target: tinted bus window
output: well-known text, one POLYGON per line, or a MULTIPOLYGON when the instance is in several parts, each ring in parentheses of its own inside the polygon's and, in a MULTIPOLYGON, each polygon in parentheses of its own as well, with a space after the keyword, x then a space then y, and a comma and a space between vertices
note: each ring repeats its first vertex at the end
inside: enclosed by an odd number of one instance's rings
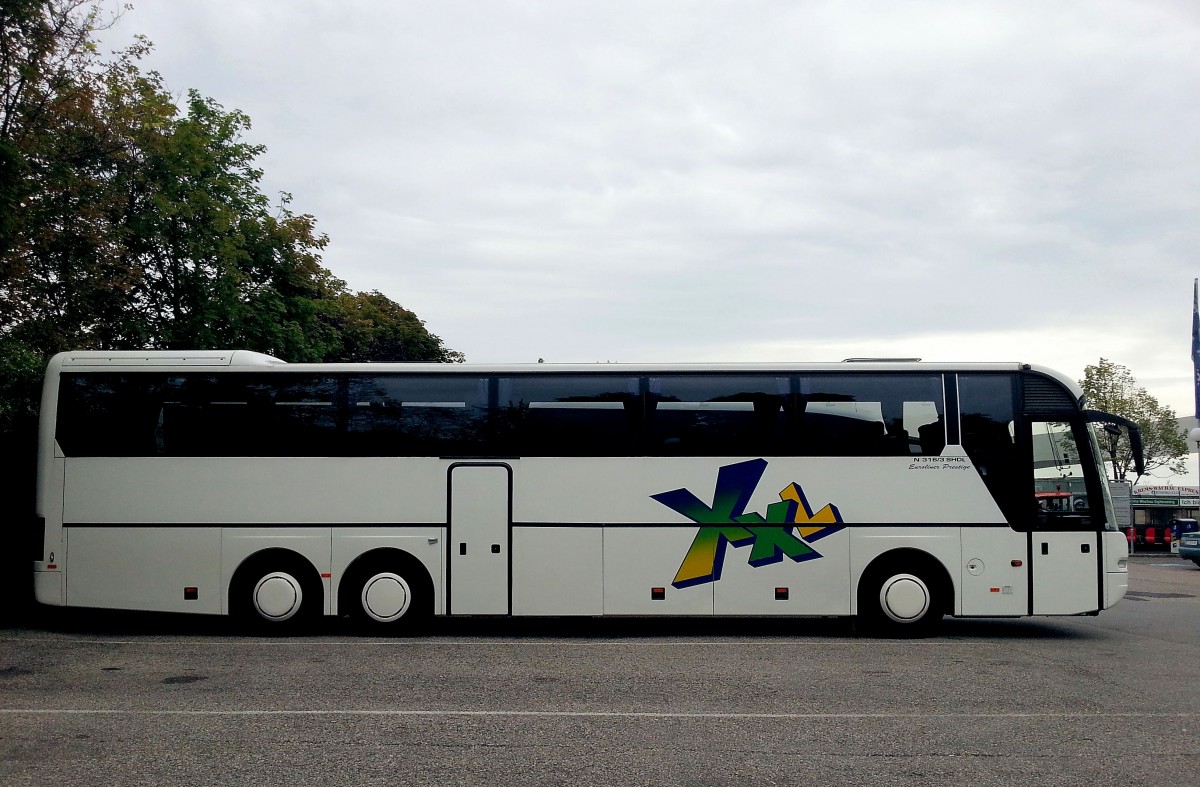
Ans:
POLYGON ((462 375, 426 376, 394 375, 359 375, 347 379, 347 455, 384 456, 483 456, 491 454, 489 435, 487 379, 462 375))
POLYGON ((166 455, 181 456, 311 456, 338 455, 340 424, 336 380, 333 376, 232 374, 194 375, 168 376, 164 388, 162 441, 166 455))
POLYGON ((817 375, 802 377, 799 383, 800 399, 796 454, 814 456, 902 456, 939 453, 944 446, 942 379, 940 375, 895 375, 851 374, 847 375, 817 375))
POLYGON ((495 449, 499 455, 532 456, 629 456, 636 452, 640 415, 639 378, 607 375, 531 375, 498 379, 497 387, 497 406, 494 418, 495 449))
POLYGON ((959 374, 958 381, 963 445, 997 504, 1010 523, 1017 524, 1028 518, 1031 507, 1029 487, 1019 464, 1015 441, 1014 414, 1014 379, 1012 375, 998 374, 959 374))
POLYGON ((161 400, 161 376, 138 374, 71 374, 60 377, 59 403, 55 438, 66 456, 139 456, 163 453, 155 435, 160 431, 161 400))
POLYGON ((339 451, 339 423, 336 399, 337 383, 334 378, 295 375, 205 374, 174 375, 168 374, 81 374, 62 377, 57 436, 67 456, 293 456, 336 455, 339 451))
POLYGON ((728 456, 781 454, 786 451, 786 405, 789 400, 790 382, 788 377, 725 375, 674 375, 654 377, 649 380, 648 429, 647 453, 654 455, 728 456))

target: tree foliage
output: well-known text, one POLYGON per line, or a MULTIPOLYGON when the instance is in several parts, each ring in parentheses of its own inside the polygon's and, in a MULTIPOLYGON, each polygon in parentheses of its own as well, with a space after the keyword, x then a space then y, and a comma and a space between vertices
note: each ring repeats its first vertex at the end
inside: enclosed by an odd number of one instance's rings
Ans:
POLYGON ((434 360, 458 362, 463 360, 461 353, 444 349, 440 340, 425 329, 424 324, 417 316, 377 291, 339 294, 332 317, 341 345, 338 355, 342 360, 354 362, 379 361, 412 361, 434 360))
MULTIPOLYGON (((1186 473, 1185 460, 1189 452, 1186 437, 1178 425, 1177 417, 1172 408, 1163 405, 1143 387, 1139 386, 1128 368, 1101 357, 1098 364, 1087 366, 1080 384, 1084 391, 1089 407, 1128 418, 1139 425, 1143 441, 1146 470, 1162 467, 1173 473, 1186 473)), ((1112 469, 1114 480, 1125 480, 1133 466, 1131 446, 1127 437, 1100 430, 1097 435, 1105 458, 1112 469)))

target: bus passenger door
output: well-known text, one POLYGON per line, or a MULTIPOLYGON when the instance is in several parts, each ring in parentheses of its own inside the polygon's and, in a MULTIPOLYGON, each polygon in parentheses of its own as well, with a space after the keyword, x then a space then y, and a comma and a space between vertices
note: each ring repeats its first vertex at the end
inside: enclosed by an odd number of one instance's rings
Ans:
POLYGON ((449 526, 448 530, 449 576, 448 613, 461 615, 505 615, 510 613, 510 581, 511 468, 501 464, 478 465, 460 464, 451 466, 449 477, 449 526))
MULTIPOLYGON (((1100 572, 1099 535, 1089 516, 1085 497, 1058 493, 1043 493, 1034 496, 1030 534, 1030 558, 1032 570, 1032 614, 1077 614, 1101 609, 1102 577, 1100 572)), ((1035 486, 1064 486, 1054 481, 1056 476, 1067 478, 1073 466, 1078 467, 1078 450, 1075 443, 1076 435, 1066 422, 1033 421, 1031 437, 1035 486)), ((1078 434, 1079 440, 1087 440, 1083 434, 1078 434)))

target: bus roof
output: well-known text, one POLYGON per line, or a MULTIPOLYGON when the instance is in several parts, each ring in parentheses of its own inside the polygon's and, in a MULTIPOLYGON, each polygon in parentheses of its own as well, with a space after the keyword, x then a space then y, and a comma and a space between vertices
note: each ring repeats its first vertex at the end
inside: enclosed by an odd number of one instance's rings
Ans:
POLYGON ((184 370, 199 367, 251 367, 257 370, 305 372, 394 372, 456 374, 586 373, 623 374, 742 372, 773 374, 832 372, 920 372, 931 373, 954 372, 1032 372, 1049 377, 1066 386, 1078 402, 1083 393, 1074 380, 1050 368, 1017 362, 944 362, 872 359, 836 362, 750 363, 550 363, 466 364, 377 362, 369 363, 289 363, 272 356, 247 350, 197 350, 89 351, 62 352, 51 359, 48 370, 50 374, 69 369, 80 370, 155 368, 184 370))

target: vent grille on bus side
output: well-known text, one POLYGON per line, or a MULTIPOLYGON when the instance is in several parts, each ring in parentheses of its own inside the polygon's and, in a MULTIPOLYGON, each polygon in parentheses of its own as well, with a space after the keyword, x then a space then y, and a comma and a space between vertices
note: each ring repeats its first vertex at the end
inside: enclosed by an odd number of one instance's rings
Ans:
POLYGON ((1037 376, 1027 375, 1023 379, 1024 399, 1024 411, 1028 413, 1051 414, 1061 413, 1068 416, 1077 410, 1076 405, 1070 393, 1049 379, 1037 376))

